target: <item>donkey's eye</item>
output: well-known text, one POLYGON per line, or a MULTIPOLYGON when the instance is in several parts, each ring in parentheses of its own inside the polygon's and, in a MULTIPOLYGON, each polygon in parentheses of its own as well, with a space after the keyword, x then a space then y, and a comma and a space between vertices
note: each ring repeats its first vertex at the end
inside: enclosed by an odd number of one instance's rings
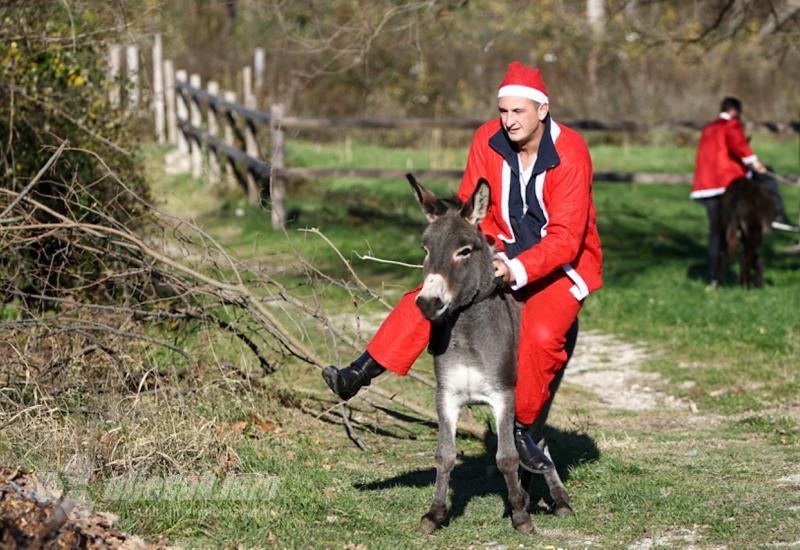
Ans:
POLYGON ((455 255, 457 259, 462 259, 467 257, 471 254, 473 250, 471 246, 465 246, 458 250, 455 255))

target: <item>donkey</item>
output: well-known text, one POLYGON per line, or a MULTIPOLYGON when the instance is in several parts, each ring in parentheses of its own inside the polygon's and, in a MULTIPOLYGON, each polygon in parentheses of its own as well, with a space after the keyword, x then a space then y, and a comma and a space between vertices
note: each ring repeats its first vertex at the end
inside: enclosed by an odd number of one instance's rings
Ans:
MULTIPOLYGON (((464 205, 443 202, 408 173, 408 179, 430 224, 423 233, 422 244, 427 254, 424 264, 424 283, 416 301, 424 317, 432 322, 431 349, 435 356, 436 402, 439 429, 436 456, 436 478, 434 498, 429 510, 421 519, 421 530, 428 535, 447 520, 447 499, 449 480, 456 458, 455 434, 460 408, 469 403, 487 404, 492 408, 497 430, 497 465, 506 482, 513 528, 528 534, 534 530, 528 509, 529 496, 522 486, 519 475, 519 458, 513 438, 517 368, 517 352, 521 305, 495 278, 492 263, 494 251, 478 228, 479 222, 486 216, 490 193, 488 183, 482 179, 470 199, 464 205)), ((566 493, 554 469, 545 475, 557 508, 568 507, 566 493)))
POLYGON ((740 241, 743 245, 740 267, 739 283, 750 289, 753 285, 763 286, 763 266, 757 253, 764 238, 771 233, 771 224, 776 216, 776 207, 774 199, 758 182, 745 178, 740 178, 731 183, 722 197, 721 206, 721 233, 723 237, 720 242, 720 249, 717 257, 716 280, 723 282, 728 258, 735 255, 740 241))

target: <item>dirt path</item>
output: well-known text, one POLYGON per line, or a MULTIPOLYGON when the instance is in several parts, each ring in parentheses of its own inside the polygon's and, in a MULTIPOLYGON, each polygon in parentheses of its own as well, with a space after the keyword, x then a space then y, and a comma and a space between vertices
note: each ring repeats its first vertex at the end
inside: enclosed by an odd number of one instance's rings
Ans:
POLYGON ((580 333, 576 350, 565 374, 564 383, 575 385, 591 391, 598 396, 597 405, 604 408, 633 411, 645 411, 660 408, 682 409, 696 411, 694 404, 679 399, 665 391, 666 381, 657 373, 643 372, 640 367, 648 359, 654 356, 654 352, 642 345, 627 343, 611 335, 590 331, 585 331, 580 333))

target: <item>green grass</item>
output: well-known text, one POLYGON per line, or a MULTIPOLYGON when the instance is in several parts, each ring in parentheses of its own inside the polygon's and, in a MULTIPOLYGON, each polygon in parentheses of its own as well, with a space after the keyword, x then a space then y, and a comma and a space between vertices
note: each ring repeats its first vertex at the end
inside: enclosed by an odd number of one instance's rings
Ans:
MULTIPOLYGON (((327 168, 377 168, 407 170, 437 168, 461 170, 467 155, 467 147, 445 147, 432 149, 423 138, 422 147, 388 147, 362 137, 351 141, 349 147, 346 141, 335 141, 323 144, 291 139, 287 143, 287 162, 288 166, 327 168)), ((697 136, 687 139, 667 134, 653 134, 646 138, 647 144, 625 141, 614 135, 585 132, 584 137, 589 145, 595 171, 601 172, 615 171, 692 173, 694 169, 697 136)), ((796 137, 758 133, 752 136, 751 145, 762 161, 773 166, 777 173, 787 175, 800 175, 800 143, 796 137)))
MULTIPOLYGON (((688 189, 684 186, 641 187, 625 185, 599 184, 595 194, 601 236, 604 248, 605 288, 588 301, 583 316, 588 325, 635 339, 654 342, 669 352, 669 359, 652 362, 651 366, 678 382, 689 376, 699 382, 690 395, 702 404, 729 412, 761 408, 759 402, 773 404, 793 399, 799 391, 797 374, 793 367, 800 345, 798 314, 800 310, 800 262, 799 258, 778 254, 779 249, 795 241, 785 235, 775 234, 767 241, 764 258, 767 287, 753 291, 744 290, 729 280, 730 285, 712 292, 706 291, 705 214, 702 208, 687 199, 688 189), (710 397, 715 391, 734 386, 747 390, 710 397), (689 371, 680 365, 695 362, 703 365, 689 371)), ((787 208, 793 216, 797 216, 800 197, 796 189, 782 189, 787 208)))
MULTIPOLYGON (((594 143, 598 138, 590 133, 586 136, 596 171, 668 172, 679 173, 693 173, 696 154, 696 135, 686 140, 684 136, 677 136, 655 134, 649 138, 650 144, 627 143, 594 143)), ((751 145, 762 161, 772 166, 776 173, 787 175, 797 175, 800 171, 800 144, 796 137, 784 136, 779 138, 765 133, 758 133, 752 136, 751 145)))
MULTIPOLYGON (((649 346, 653 354, 642 367, 662 374, 664 391, 697 403, 698 410, 615 411, 599 407, 597 397, 566 382, 551 414, 553 449, 578 514, 562 520, 547 514, 534 514, 535 536, 515 534, 503 512, 504 486, 482 441, 458 437, 459 461, 453 474, 452 493, 456 517, 432 538, 419 535, 416 528, 432 497, 435 432, 425 425, 404 423, 356 399, 353 423, 369 450, 359 452, 345 434, 334 405, 317 373, 299 364, 286 364, 261 388, 219 391, 213 385, 184 400, 212 429, 256 415, 276 421, 281 429, 262 434, 250 426, 220 443, 239 457, 229 475, 255 472, 278 479, 276 493, 254 502, 217 497, 195 500, 122 500, 105 497, 102 479, 89 491, 96 505, 119 514, 123 528, 143 536, 191 546, 345 547, 362 543, 372 548, 467 548, 501 544, 510 547, 616 548, 661 538, 668 547, 762 547, 770 543, 794 543, 800 536, 796 513, 800 498, 797 485, 781 479, 797 473, 799 458, 797 355, 800 351, 800 260, 777 253, 793 239, 777 235, 769 239, 765 256, 767 288, 748 292, 732 285, 709 293, 704 277, 705 212, 688 199, 688 186, 645 186, 597 182, 594 193, 605 257, 605 287, 588 300, 582 314, 582 330, 602 331, 649 346)), ((420 279, 418 270, 357 260, 356 252, 418 264, 422 258, 418 240, 425 222, 405 181, 321 180, 291 187, 288 204, 292 217, 287 236, 271 231, 267 213, 249 206, 241 196, 222 195, 187 176, 165 176, 160 169, 163 151, 153 149, 146 152, 155 190, 169 210, 193 217, 236 256, 274 266, 274 275, 297 292, 309 292, 298 253, 338 278, 348 275, 333 251, 316 237, 297 230, 317 226, 341 249, 369 285, 386 289, 390 302, 420 279)), ((593 145, 596 170, 690 171, 692 148, 593 145)), ((431 157, 424 151, 355 144, 352 151, 353 166, 426 167, 431 157)), ((346 162, 342 144, 317 145, 290 141, 289 165, 336 166, 346 162)), ((753 145, 785 173, 799 173, 794 143, 762 142, 760 135, 753 145)), ((378 380, 382 386, 430 405, 432 391, 412 380, 385 376, 378 380)), ((331 313, 348 311, 347 296, 330 288, 320 296, 331 313)), ((798 216, 799 189, 783 190, 790 215, 798 216)), ((464 151, 455 150, 441 166, 460 167, 464 151)), ((449 182, 431 182, 440 194, 455 190, 449 182)), ((424 355, 416 368, 430 376, 430 359, 424 355)), ((533 501, 544 495, 544 488, 536 482, 533 501)), ((203 462, 182 474, 202 474, 203 462)), ((0 436, 2 455, 11 453, 0 436)))
MULTIPOLYGON (((452 494, 454 515, 449 526, 430 538, 417 534, 418 520, 432 498, 434 434, 429 430, 416 430, 415 440, 362 433, 370 448, 366 453, 356 450, 348 441, 323 427, 307 427, 304 432, 265 441, 242 441, 238 447, 244 470, 265 473, 280 480, 273 497, 255 503, 220 500, 125 502, 103 502, 120 514, 125 525, 136 532, 162 533, 177 542, 215 546, 236 543, 259 546, 273 540, 283 547, 338 547, 360 543, 379 548, 451 548, 494 543, 541 548, 549 546, 582 547, 587 540, 601 547, 620 547, 640 540, 689 528, 705 546, 725 544, 731 547, 749 547, 765 541, 791 542, 798 533, 790 507, 797 504, 797 492, 776 490, 771 477, 785 474, 798 456, 797 450, 783 444, 784 457, 771 437, 765 437, 757 423, 698 427, 689 434, 683 425, 659 430, 647 415, 621 423, 610 421, 590 434, 598 440, 628 437, 629 446, 603 448, 598 455, 579 445, 556 447, 557 458, 571 465, 566 477, 578 515, 563 520, 544 514, 533 515, 538 532, 532 538, 514 533, 507 518, 502 518, 504 487, 501 476, 485 474, 493 462, 479 442, 459 438, 460 459, 453 473, 452 494)), ((300 430, 309 420, 287 419, 287 427, 300 430)), ((588 436, 563 432, 560 437, 584 443, 588 436)), ((533 493, 536 498, 544 495, 544 488, 536 484, 533 493)))

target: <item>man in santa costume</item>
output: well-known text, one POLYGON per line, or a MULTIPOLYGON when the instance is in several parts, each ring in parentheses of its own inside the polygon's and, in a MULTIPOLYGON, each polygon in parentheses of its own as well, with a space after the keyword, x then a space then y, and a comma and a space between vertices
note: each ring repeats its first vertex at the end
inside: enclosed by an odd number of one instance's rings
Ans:
POLYGON ((721 198, 727 188, 734 180, 745 177, 752 177, 762 185, 775 201, 777 215, 771 226, 776 229, 795 232, 800 231, 800 227, 791 224, 786 215, 776 179, 769 175, 767 167, 761 163, 749 144, 740 118, 742 111, 742 103, 738 98, 727 97, 722 100, 719 117, 705 126, 702 132, 698 147, 692 191, 690 197, 700 203, 706 208, 709 225, 708 259, 711 284, 716 285, 716 268, 720 245, 723 238, 723 229, 721 225, 721 198))
MULTIPOLYGON (((550 116, 548 92, 539 70, 517 62, 511 63, 497 93, 500 117, 483 124, 474 135, 458 197, 464 202, 471 196, 479 180, 484 177, 490 184, 490 206, 480 229, 497 251, 494 270, 524 301, 521 320, 516 391, 515 439, 523 468, 540 474, 555 467, 537 445, 530 429, 538 415, 547 408, 551 383, 567 361, 567 334, 574 325, 585 298, 601 286, 601 249, 592 197, 592 163, 585 141, 573 130, 555 122, 550 116)), ((405 295, 381 326, 364 353, 347 368, 327 367, 322 373, 327 383, 340 398, 349 399, 387 369, 404 376, 428 344, 431 328, 415 303, 420 288, 405 295)))

